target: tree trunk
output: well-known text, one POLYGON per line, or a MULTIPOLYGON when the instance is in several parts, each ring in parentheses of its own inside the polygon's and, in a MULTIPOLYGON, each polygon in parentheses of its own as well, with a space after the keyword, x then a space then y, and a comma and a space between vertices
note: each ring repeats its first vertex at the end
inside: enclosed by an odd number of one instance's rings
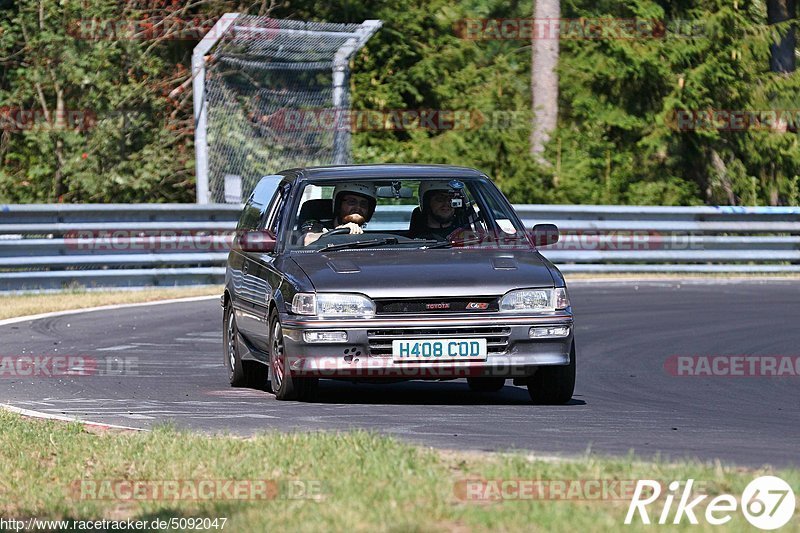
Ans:
POLYGON ((63 172, 62 168, 63 154, 63 141, 60 135, 56 131, 55 154, 57 160, 57 164, 54 176, 53 197, 53 202, 59 202, 64 191, 63 182, 63 172))
MULTIPOLYGON (((790 29, 781 35, 779 42, 770 46, 771 57, 770 58, 770 68, 772 72, 789 73, 794 72, 796 68, 796 62, 795 51, 797 44, 796 34, 794 24, 790 29)), ((768 24, 774 24, 796 18, 796 0, 767 0, 768 24)))
POLYGON ((55 120, 53 126, 53 135, 55 135, 55 145, 56 167, 54 178, 53 191, 53 202, 59 202, 61 197, 64 193, 63 174, 64 158, 64 154, 62 133, 66 125, 66 113, 63 93, 63 89, 56 87, 56 101, 55 120))
POLYGON ((557 68, 559 53, 559 40, 560 36, 558 20, 560 16, 560 0, 535 0, 532 45, 531 85, 533 120, 530 141, 531 154, 540 162, 547 163, 543 156, 544 148, 557 124, 558 108, 558 79, 557 68))
POLYGON ((727 167, 722 158, 716 150, 711 149, 711 164, 716 174, 716 180, 712 180, 707 193, 707 199, 715 201, 717 187, 721 188, 724 193, 729 205, 736 205, 736 199, 733 191, 733 187, 729 177, 727 167))

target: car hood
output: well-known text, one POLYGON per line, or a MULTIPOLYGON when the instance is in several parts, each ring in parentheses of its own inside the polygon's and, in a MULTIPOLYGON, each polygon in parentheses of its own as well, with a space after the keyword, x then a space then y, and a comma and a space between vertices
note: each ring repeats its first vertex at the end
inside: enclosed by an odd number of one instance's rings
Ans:
POLYGON ((357 250, 337 251, 326 253, 308 253, 292 254, 292 258, 310 279, 316 291, 327 292, 358 292, 373 298, 426 297, 473 295, 501 295, 514 288, 540 287, 554 287, 553 277, 539 253, 533 250, 499 251, 446 249, 442 250, 363 251, 357 250))

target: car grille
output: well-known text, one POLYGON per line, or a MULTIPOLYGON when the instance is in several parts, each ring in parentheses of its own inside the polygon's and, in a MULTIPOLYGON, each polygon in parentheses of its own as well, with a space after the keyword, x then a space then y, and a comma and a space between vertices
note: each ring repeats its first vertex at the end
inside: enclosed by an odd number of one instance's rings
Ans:
POLYGON ((488 354, 503 354, 507 349, 511 327, 483 326, 475 327, 452 327, 430 328, 404 328, 367 330, 371 357, 390 357, 392 353, 392 342, 396 340, 430 338, 486 338, 488 354))
POLYGON ((498 299, 493 297, 476 297, 472 298, 436 298, 410 299, 376 300, 376 314, 400 314, 413 313, 417 314, 426 313, 447 313, 462 312, 469 313, 494 312, 498 311, 498 299))

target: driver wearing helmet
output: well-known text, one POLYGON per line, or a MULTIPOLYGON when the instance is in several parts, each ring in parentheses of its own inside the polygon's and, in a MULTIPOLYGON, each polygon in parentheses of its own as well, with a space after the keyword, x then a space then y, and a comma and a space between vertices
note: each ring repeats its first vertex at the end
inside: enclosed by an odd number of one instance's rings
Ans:
POLYGON ((462 221, 463 213, 459 213, 460 209, 453 207, 454 192, 447 181, 422 181, 419 186, 418 196, 420 203, 420 212, 422 216, 422 227, 418 227, 410 237, 442 240, 457 230, 469 226, 462 221))
POLYGON ((349 228, 351 234, 363 234, 362 225, 370 220, 376 208, 377 198, 375 187, 371 184, 365 183, 340 183, 334 189, 332 200, 332 211, 334 215, 334 220, 325 222, 316 220, 310 220, 303 224, 302 230, 305 234, 304 239, 304 245, 306 246, 316 241, 323 234, 332 229, 349 228))

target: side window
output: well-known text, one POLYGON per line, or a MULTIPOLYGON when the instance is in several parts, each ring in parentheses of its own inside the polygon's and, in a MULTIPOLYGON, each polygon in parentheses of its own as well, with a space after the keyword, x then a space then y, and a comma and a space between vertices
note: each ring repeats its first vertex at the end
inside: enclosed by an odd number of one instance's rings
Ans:
POLYGON ((272 199, 275 197, 279 186, 283 179, 282 175, 273 175, 263 177, 256 186, 249 198, 245 206, 236 230, 255 230, 262 226, 263 222, 272 199))
POLYGON ((280 228, 279 227, 281 217, 279 216, 283 208, 288 193, 289 187, 285 186, 276 191, 261 221, 261 229, 266 229, 277 235, 280 228))
POLYGON ((252 194, 246 203, 237 226, 237 231, 247 231, 256 229, 260 218, 261 211, 258 205, 255 202, 252 194))

